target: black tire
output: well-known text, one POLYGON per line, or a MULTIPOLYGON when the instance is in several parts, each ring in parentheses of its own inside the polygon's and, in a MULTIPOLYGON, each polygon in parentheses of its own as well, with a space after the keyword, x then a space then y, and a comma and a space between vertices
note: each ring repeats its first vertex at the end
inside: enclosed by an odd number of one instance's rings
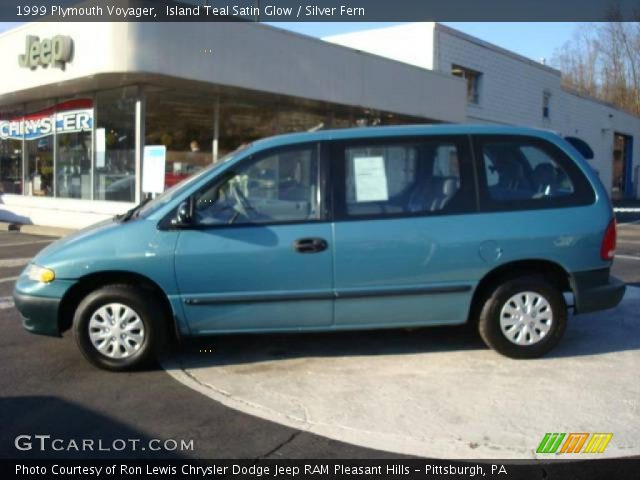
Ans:
MULTIPOLYGON (((567 325, 567 307, 562 293, 542 276, 525 276, 505 281, 497 286, 489 295, 485 297, 482 305, 478 323, 478 329, 481 337, 488 346, 501 354, 514 359, 523 359, 536 358, 545 354, 555 347, 563 335, 567 325), (501 328, 500 317, 502 309, 512 297, 523 292, 532 292, 538 294, 546 300, 551 310, 552 317, 549 331, 536 343, 520 345, 510 340, 501 328)), ((532 338, 529 333, 524 338, 532 338)))
MULTIPOLYGON (((73 334, 79 349, 89 362, 102 369, 113 371, 120 371, 136 369, 147 366, 164 347, 167 339, 167 333, 168 323, 166 319, 166 314, 160 306, 161 302, 157 301, 154 294, 131 285, 107 285, 91 292, 81 301, 76 309, 73 321, 73 334), (106 353, 101 353, 91 340, 89 332, 91 319, 94 313, 102 307, 114 303, 121 304, 133 310, 142 323, 144 334, 135 351, 126 357, 114 358, 106 353)), ((134 330, 134 333, 140 334, 140 330, 134 330)), ((119 351, 124 352, 124 346, 119 351)))

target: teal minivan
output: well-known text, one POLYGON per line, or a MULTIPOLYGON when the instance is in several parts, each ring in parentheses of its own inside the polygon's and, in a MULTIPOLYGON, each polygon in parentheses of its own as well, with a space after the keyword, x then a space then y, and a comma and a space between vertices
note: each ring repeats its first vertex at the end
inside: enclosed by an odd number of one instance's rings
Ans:
POLYGON ((83 355, 96 366, 116 371, 136 367, 155 357, 171 339, 212 334, 359 330, 473 323, 488 346, 511 358, 532 358, 545 354, 558 343, 566 327, 568 307, 578 314, 617 306, 626 287, 610 275, 616 241, 616 228, 610 201, 594 170, 572 145, 554 133, 510 126, 430 125, 337 130, 279 136, 254 142, 135 209, 55 242, 38 254, 18 279, 14 293, 15 304, 30 332, 57 336, 71 328, 83 355))

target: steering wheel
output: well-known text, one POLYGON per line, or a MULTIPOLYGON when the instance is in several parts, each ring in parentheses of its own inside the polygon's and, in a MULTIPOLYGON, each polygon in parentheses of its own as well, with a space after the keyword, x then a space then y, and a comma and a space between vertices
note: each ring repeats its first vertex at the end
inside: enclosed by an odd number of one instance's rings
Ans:
POLYGON ((253 209, 248 201, 242 192, 238 188, 237 184, 233 182, 229 183, 231 193, 237 204, 233 206, 239 213, 248 219, 250 218, 249 211, 253 209))

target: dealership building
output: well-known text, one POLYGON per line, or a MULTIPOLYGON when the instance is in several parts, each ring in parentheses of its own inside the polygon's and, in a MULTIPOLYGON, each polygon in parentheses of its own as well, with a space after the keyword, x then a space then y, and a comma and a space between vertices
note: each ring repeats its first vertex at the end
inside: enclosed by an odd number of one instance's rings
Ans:
POLYGON ((640 119, 597 101, 563 90, 559 71, 436 23, 417 23, 332 37, 322 40, 254 23, 42 23, 30 23, 0 34, 4 69, 0 82, 0 221, 78 228, 128 210, 143 198, 144 146, 161 145, 166 147, 165 185, 169 185, 214 162, 244 143, 275 134, 316 129, 416 123, 484 123, 517 124, 550 129, 586 140, 596 153, 592 163, 613 197, 637 198, 640 159, 640 119))

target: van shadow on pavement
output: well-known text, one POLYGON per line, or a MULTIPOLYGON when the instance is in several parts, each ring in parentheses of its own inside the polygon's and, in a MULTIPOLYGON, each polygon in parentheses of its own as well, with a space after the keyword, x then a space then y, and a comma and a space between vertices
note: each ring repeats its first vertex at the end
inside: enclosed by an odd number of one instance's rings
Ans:
MULTIPOLYGON (((471 325, 412 329, 323 333, 223 335, 185 340, 175 353, 179 356, 187 356, 189 368, 247 364, 302 358, 397 355, 426 354, 439 354, 450 352, 487 349, 471 325)), ((636 315, 640 308, 640 295, 627 296, 621 305, 614 309, 583 315, 570 315, 566 332, 557 347, 543 358, 555 358, 599 355, 640 349, 640 316, 636 315)))
POLYGON ((189 368, 256 363, 307 357, 331 357, 401 355, 429 352, 441 352, 465 350, 480 350, 486 348, 480 338, 467 326, 412 329, 338 332, 326 333, 258 334, 226 335, 188 339, 174 352, 180 355, 189 355, 189 368))

